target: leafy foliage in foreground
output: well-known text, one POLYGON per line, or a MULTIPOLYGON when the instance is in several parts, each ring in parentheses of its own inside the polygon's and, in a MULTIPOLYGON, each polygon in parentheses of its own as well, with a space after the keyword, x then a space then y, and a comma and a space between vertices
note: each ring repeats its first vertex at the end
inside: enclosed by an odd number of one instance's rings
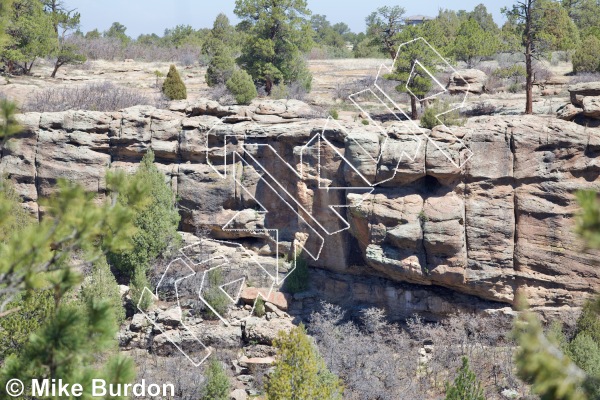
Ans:
MULTIPOLYGON (((19 351, 5 359, 0 374, 0 396, 5 398, 5 383, 14 377, 23 380, 61 377, 65 383, 81 383, 89 392, 92 378, 104 377, 111 383, 131 382, 134 373, 131 360, 118 356, 110 357, 110 351, 116 348, 115 334, 117 329, 113 307, 107 302, 92 298, 83 303, 75 298, 75 290, 83 280, 76 270, 97 260, 107 251, 117 252, 129 249, 132 245, 131 238, 135 233, 132 216, 143 206, 149 187, 143 182, 132 183, 121 173, 107 173, 106 178, 108 192, 106 199, 99 201, 94 193, 85 192, 82 187, 63 181, 58 181, 56 194, 40 202, 47 212, 39 223, 33 223, 9 235, 3 223, 10 220, 9 214, 15 207, 15 199, 0 195, 0 231, 4 232, 5 241, 0 244, 0 313, 17 298, 25 294, 25 302, 3 313, 18 319, 31 318, 31 324, 21 326, 23 334, 27 336, 27 342, 16 343, 19 351), (51 300, 40 298, 44 310, 41 314, 28 314, 27 296, 38 295, 49 292, 51 300), (130 199, 127 208, 117 201, 120 194, 130 199), (82 264, 73 266, 79 258, 82 264)), ((0 130, 4 140, 8 134, 19 132, 10 108, 4 108, 5 117, 0 130)))
MULTIPOLYGON (((569 343, 564 340, 553 343, 544 335, 538 319, 532 313, 522 313, 515 327, 515 336, 520 346, 516 357, 519 375, 526 381, 531 383, 534 391, 544 399, 571 400, 595 399, 600 397, 600 371, 598 367, 600 360, 600 321, 598 300, 585 306, 577 323, 575 337, 569 343)), ((600 206, 595 192, 577 192, 577 198, 582 208, 578 218, 577 231, 590 247, 600 248, 600 206)))

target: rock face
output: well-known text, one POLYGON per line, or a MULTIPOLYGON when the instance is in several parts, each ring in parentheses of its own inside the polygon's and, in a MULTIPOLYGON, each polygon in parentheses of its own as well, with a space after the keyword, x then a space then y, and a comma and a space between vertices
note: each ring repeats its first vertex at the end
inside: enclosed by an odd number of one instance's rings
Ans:
POLYGON ((452 74, 449 80, 447 88, 451 94, 468 93, 466 92, 479 94, 485 92, 485 85, 487 81, 487 75, 483 71, 475 69, 461 69, 452 74))
MULTIPOLYGON (((534 308, 557 313, 582 304, 585 298, 600 287, 600 270, 595 264, 600 253, 584 249, 574 232, 574 216, 578 209, 573 194, 580 189, 600 190, 600 129, 592 129, 565 121, 537 116, 491 117, 471 118, 465 126, 450 131, 438 128, 426 135, 415 133, 407 122, 387 125, 387 141, 376 127, 356 124, 343 127, 321 119, 306 119, 310 108, 301 102, 287 101, 257 103, 247 107, 224 107, 206 100, 194 104, 174 103, 170 110, 136 107, 113 113, 77 111, 19 116, 26 131, 6 143, 0 161, 0 171, 10 177, 29 208, 37 214, 37 199, 53 192, 57 178, 69 178, 102 195, 106 170, 120 168, 132 172, 147 149, 155 150, 157 164, 177 194, 182 217, 180 229, 188 232, 209 231, 213 238, 236 241, 277 265, 274 254, 292 253, 293 243, 303 245, 309 265, 354 278, 351 288, 346 281, 315 283, 334 298, 352 296, 359 301, 382 297, 381 303, 410 304, 416 294, 438 293, 426 310, 431 314, 453 312, 451 296, 439 293, 438 289, 455 293, 465 307, 467 298, 512 305, 516 294, 525 294, 534 308), (360 281, 373 278, 414 285, 419 290, 370 286, 361 287, 360 281), (269 232, 278 229, 279 249, 269 232), (371 194, 363 188, 376 184, 371 194)), ((267 342, 270 336, 254 328, 249 329, 259 342, 267 342)), ((179 317, 165 312, 164 324, 176 325, 179 317)))
POLYGON ((557 115, 561 119, 569 121, 573 121, 581 125, 592 127, 596 127, 600 126, 600 82, 590 82, 588 83, 582 83, 570 86, 569 89, 571 102, 559 108, 557 115))

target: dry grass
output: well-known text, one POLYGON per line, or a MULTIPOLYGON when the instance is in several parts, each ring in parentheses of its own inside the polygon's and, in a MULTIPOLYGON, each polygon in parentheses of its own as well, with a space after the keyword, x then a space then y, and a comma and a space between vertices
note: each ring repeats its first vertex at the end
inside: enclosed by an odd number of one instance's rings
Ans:
POLYGON ((72 87, 60 86, 46 88, 33 93, 25 104, 24 111, 31 112, 57 112, 71 110, 116 111, 129 107, 140 105, 150 105, 159 108, 166 104, 163 98, 159 97, 151 97, 136 90, 120 87, 110 82, 101 82, 72 87))

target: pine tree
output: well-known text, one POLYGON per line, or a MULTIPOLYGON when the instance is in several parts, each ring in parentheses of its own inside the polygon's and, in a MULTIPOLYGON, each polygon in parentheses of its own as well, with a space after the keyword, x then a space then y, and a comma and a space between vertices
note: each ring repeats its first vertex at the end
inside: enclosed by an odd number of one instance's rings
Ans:
POLYGON ((533 114, 533 106, 534 60, 542 55, 545 51, 569 48, 578 41, 578 34, 574 25, 567 15, 567 11, 554 1, 546 0, 519 0, 510 8, 506 7, 501 10, 508 19, 507 26, 513 31, 513 35, 520 40, 525 58, 526 70, 526 99, 525 114, 533 114), (559 29, 555 29, 558 25, 559 29))
POLYGON ((175 65, 171 65, 169 71, 165 80, 163 83, 162 91, 165 95, 165 96, 171 100, 182 100, 187 98, 187 89, 178 72, 175 65))
POLYGON ((404 20, 405 8, 398 6, 385 6, 379 8, 374 12, 369 15, 366 19, 367 29, 367 34, 371 41, 371 45, 377 46, 383 53, 389 55, 393 60, 396 56, 398 41, 397 36, 403 29, 405 24, 404 20))
POLYGON ((600 54, 600 39, 595 36, 591 35, 584 39, 573 55, 572 60, 573 68, 573 72, 577 73, 594 73, 600 71, 600 60, 597 55, 600 54))
POLYGON ((122 375, 133 378, 133 363, 118 355, 111 358, 111 362, 106 364, 103 372, 94 365, 98 356, 110 354, 110 350, 115 350, 117 346, 115 337, 117 329, 114 315, 108 302, 95 300, 82 307, 79 302, 69 299, 69 294, 80 281, 80 276, 68 268, 59 271, 49 279, 53 287, 54 310, 40 330, 31 336, 22 351, 9 357, 5 362, 0 378, 2 385, 1 394, 7 381, 16 378, 29 382, 33 379, 61 379, 68 384, 81 383, 87 396, 91 394, 91 379, 101 377, 118 378, 112 370, 118 366, 122 375))
POLYGON ((122 324, 125 319, 125 311, 123 306, 118 284, 106 260, 106 257, 102 256, 96 261, 92 267, 92 272, 90 276, 86 277, 82 285, 80 296, 83 304, 89 306, 95 301, 106 300, 115 316, 118 325, 122 324))
POLYGON ((228 18, 225 14, 221 13, 217 15, 217 16, 213 24, 213 27, 207 37, 202 47, 202 53, 208 56, 213 57, 222 51, 222 49, 227 49, 230 54, 235 54, 239 49, 239 35, 231 24, 228 18))
MULTIPOLYGON (((117 269, 123 272, 128 278, 132 278, 136 269, 140 269, 145 273, 151 261, 161 255, 171 246, 177 246, 180 239, 177 230, 180 218, 175 202, 175 197, 170 187, 165 181, 165 177, 154 164, 154 153, 150 149, 142 159, 135 174, 129 178, 133 185, 143 182, 151 188, 147 206, 135 213, 134 224, 138 231, 131 239, 134 247, 129 251, 110 253, 108 258, 110 263, 117 269)), ((125 207, 129 206, 130 200, 127 196, 120 196, 118 201, 125 207)))
POLYGON ((427 71, 435 71, 438 63, 441 61, 422 38, 423 32, 421 27, 409 26, 402 30, 402 32, 396 36, 397 40, 402 44, 398 51, 394 66, 395 70, 384 78, 397 81, 400 83, 396 86, 396 90, 401 93, 408 93, 411 102, 411 119, 418 119, 418 113, 417 104, 421 103, 434 84, 433 80, 427 71), (412 93, 407 92, 407 85, 412 93))
POLYGON ((54 29, 55 36, 57 37, 57 47, 52 51, 56 59, 54 67, 50 77, 55 79, 58 69, 64 65, 71 64, 81 64, 86 61, 86 57, 80 53, 79 49, 74 45, 67 43, 66 38, 68 33, 79 29, 80 23, 80 14, 74 10, 68 10, 61 0, 43 0, 46 12, 51 18, 54 29))
POLYGON ((219 85, 224 85, 232 76, 236 68, 235 60, 227 48, 219 47, 210 61, 207 70, 205 77, 207 84, 212 87, 219 85))
POLYGON ((254 81, 264 83, 266 92, 270 95, 273 86, 282 80, 286 83, 296 82, 306 90, 310 90, 312 78, 302 57, 302 53, 308 51, 313 45, 310 22, 306 19, 310 14, 305 0, 236 0, 235 13, 249 29, 246 43, 242 49, 242 53, 238 60, 241 67, 249 73, 254 81))
POLYGON ((268 400, 326 400, 341 399, 343 390, 340 379, 329 371, 317 350, 306 333, 304 326, 295 327, 288 333, 280 332, 274 344, 278 351, 278 356, 275 364, 275 368, 269 379, 266 392, 268 400))
MULTIPOLYGON (((5 398, 5 385, 8 380, 16 378, 26 381, 32 379, 59 378, 69 383, 80 383, 90 391, 92 378, 101 377, 102 356, 108 355, 109 350, 116 348, 115 334, 117 328, 110 304, 104 301, 91 301, 82 306, 75 291, 81 282, 81 275, 75 271, 91 263, 107 251, 117 252, 130 248, 134 230, 133 214, 144 205, 148 187, 144 182, 130 183, 122 173, 109 173, 106 177, 108 195, 106 201, 99 201, 95 193, 87 193, 79 186, 63 181, 58 182, 56 194, 41 202, 47 212, 39 223, 33 223, 15 232, 0 244, 0 315, 21 317, 26 323, 39 323, 39 328, 25 325, 17 327, 28 340, 17 344, 20 351, 11 355, 4 361, 0 375, 0 397, 5 398), (43 292, 50 292, 51 306, 41 313, 29 313, 28 296, 44 296, 43 292), (129 199, 128 208, 116 201, 119 193, 129 199), (13 302, 21 296, 25 296, 20 308, 13 302), (82 260, 82 264, 74 264, 77 259, 82 260)), ((117 355, 104 365, 103 373, 112 383, 117 379, 130 381, 133 377, 132 362, 117 355)), ((14 206, 14 200, 0 197, 0 230, 14 206)), ((6 125, 15 117, 6 111, 2 124, 6 125)), ((16 130, 5 126, 0 131, 1 135, 16 130)))
POLYGON ((14 311, 0 318, 0 361, 13 354, 20 354, 29 339, 30 335, 38 331, 41 327, 49 318, 53 311, 54 304, 52 290, 39 290, 20 295, 13 301, 7 305, 7 308, 14 311))
POLYGON ((57 43, 57 38, 54 32, 51 16, 44 12, 43 4, 38 0, 13 0, 8 17, 8 22, 6 31, 10 37, 8 42, 1 53, 3 59, 11 73, 30 73, 34 64, 36 59, 49 56, 56 47, 57 43))
POLYGON ((206 386, 204 387, 202 400, 229 400, 229 395, 231 386, 227 374, 226 374, 220 361, 212 357, 208 364, 205 379, 206 377, 206 386))
POLYGON ((485 400, 483 390, 474 372, 470 370, 467 356, 462 358, 462 365, 459 370, 458 374, 451 385, 449 384, 446 385, 446 400, 485 400))
POLYGON ((257 95, 257 91, 251 76, 247 72, 243 70, 235 70, 229 80, 226 83, 227 89, 231 92, 235 99, 238 104, 249 104, 257 95))
POLYGON ((470 18, 461 24, 452 50, 453 55, 459 60, 466 62, 468 67, 472 68, 481 58, 490 56, 496 53, 500 47, 498 36, 491 32, 486 32, 474 18, 470 18))

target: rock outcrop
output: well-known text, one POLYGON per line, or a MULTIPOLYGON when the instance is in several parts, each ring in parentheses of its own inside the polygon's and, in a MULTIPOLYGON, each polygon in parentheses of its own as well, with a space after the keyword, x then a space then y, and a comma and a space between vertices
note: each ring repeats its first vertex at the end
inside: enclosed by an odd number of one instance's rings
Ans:
MULTIPOLYGON (((27 206, 36 214, 38 198, 51 194, 59 177, 74 180, 89 190, 104 193, 106 170, 120 168, 132 172, 147 149, 154 149, 158 165, 177 194, 182 216, 181 229, 188 232, 209 231, 214 238, 237 241, 264 258, 292 251, 293 243, 302 243, 317 259, 304 255, 310 265, 344 276, 364 277, 418 285, 423 293, 438 288, 483 301, 512 305, 516 294, 524 294, 535 309, 557 313, 582 304, 585 298, 600 287, 600 269, 595 265, 599 253, 585 248, 574 232, 574 217, 578 209, 573 193, 581 189, 600 190, 600 130, 542 116, 486 117, 471 118, 465 127, 416 132, 409 122, 386 124, 387 142, 376 127, 304 118, 311 115, 309 107, 297 101, 265 101, 246 107, 224 107, 207 100, 192 104, 175 102, 170 110, 136 107, 113 113, 73 111, 18 116, 26 131, 8 140, 1 154, 0 171, 10 177, 27 206), (279 249, 275 246, 269 231, 279 229, 279 249), (376 183, 372 193, 360 188, 376 183)), ((363 295, 357 283, 351 286, 354 297, 382 296, 389 302, 409 302, 416 291, 366 288, 363 295)), ((319 282, 323 289, 345 293, 349 287, 342 280, 338 287, 319 282)), ((177 325, 177 316, 164 314, 165 324, 177 325)), ((439 303, 439 313, 453 312, 451 305, 439 303)), ((269 335, 255 334, 261 341, 269 335)), ((436 313, 433 302, 428 312, 436 313)))
POLYGON ((479 94, 485 92, 485 85, 487 81, 487 76, 485 72, 477 69, 460 69, 451 75, 447 87, 448 91, 452 94, 470 93, 479 94))
POLYGON ((591 82, 587 83, 582 83, 570 86, 569 89, 571 102, 566 104, 559 109, 557 114, 558 118, 569 121, 572 121, 585 126, 592 127, 596 127, 600 126, 600 82, 591 82))

